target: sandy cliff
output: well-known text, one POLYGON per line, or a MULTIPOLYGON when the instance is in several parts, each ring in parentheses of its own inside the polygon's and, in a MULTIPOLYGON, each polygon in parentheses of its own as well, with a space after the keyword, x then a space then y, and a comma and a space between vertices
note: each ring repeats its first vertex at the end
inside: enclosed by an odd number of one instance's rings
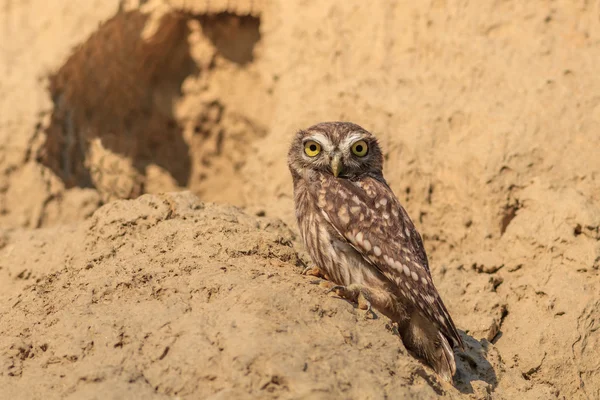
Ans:
POLYGON ((419 2, 217 1, 97 1, 88 3, 6 1, 0 9, 0 372, 0 398, 129 398, 137 393, 145 398, 415 398, 600 399, 600 148, 600 74, 600 5, 592 2, 430 1, 419 2), (350 120, 377 134, 385 148, 385 176, 423 234, 435 282, 468 345, 467 353, 460 355, 456 389, 439 382, 432 372, 407 354, 391 324, 383 317, 368 321, 352 305, 329 295, 299 273, 307 257, 297 239, 286 153, 294 131, 323 120, 350 120))

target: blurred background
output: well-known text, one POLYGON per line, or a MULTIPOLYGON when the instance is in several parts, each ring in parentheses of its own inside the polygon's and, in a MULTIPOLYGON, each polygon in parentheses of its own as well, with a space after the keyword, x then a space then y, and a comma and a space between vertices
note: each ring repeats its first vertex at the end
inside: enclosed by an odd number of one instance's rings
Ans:
POLYGON ((435 280, 450 300, 452 316, 475 337, 485 337, 499 349, 506 370, 516 369, 539 397, 582 398, 600 393, 600 365, 586 349, 599 344, 600 302, 598 296, 600 253, 600 2, 579 0, 392 1, 176 0, 136 1, 1 0, 0 8, 0 226, 4 229, 41 228, 84 220, 103 204, 116 199, 133 199, 143 194, 190 190, 204 201, 233 204, 253 214, 279 218, 294 228, 291 179, 286 164, 287 148, 295 132, 320 121, 343 120, 356 122, 379 137, 385 150, 385 176, 423 234, 435 280))

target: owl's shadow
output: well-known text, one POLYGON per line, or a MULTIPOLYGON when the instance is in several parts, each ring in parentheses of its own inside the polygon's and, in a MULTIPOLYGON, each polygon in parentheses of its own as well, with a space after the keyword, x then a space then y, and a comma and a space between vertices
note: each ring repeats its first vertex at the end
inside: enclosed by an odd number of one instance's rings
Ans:
MULTIPOLYGON (((477 391, 473 388, 473 382, 480 382, 478 392, 482 389, 490 393, 494 391, 498 383, 496 372, 490 360, 500 361, 499 356, 497 351, 490 342, 485 339, 479 341, 465 333, 464 331, 458 330, 463 340, 465 349, 464 351, 455 351, 455 358, 457 370, 453 380, 454 387, 464 394, 473 394, 477 391)), ((393 334, 401 338, 396 325, 392 323, 386 326, 393 334)), ((372 312, 371 320, 379 318, 376 312, 372 312)), ((426 378, 425 379, 429 381, 433 388, 437 391, 438 387, 426 378)), ((346 300, 357 309, 359 305, 346 300)), ((368 312, 365 316, 369 319, 368 312)))
MULTIPOLYGON (((496 388, 498 384, 498 379, 494 368, 490 360, 498 366, 500 362, 500 358, 499 354, 493 345, 486 338, 479 341, 474 338, 463 331, 459 330, 458 331, 464 343, 464 351, 455 351, 456 372, 453 378, 453 386, 464 394, 474 394, 473 382, 482 382, 485 390, 491 394, 496 388)), ((398 331, 396 324, 390 321, 385 327, 401 340, 401 336, 398 331)), ((365 313, 365 317, 372 319, 379 319, 378 313, 374 311, 365 313)), ((439 386, 431 382, 428 377, 427 373, 424 373, 424 377, 440 395, 439 386)), ((319 285, 326 281, 322 279, 317 279, 310 282, 312 284, 319 285)), ((356 309, 360 308, 356 302, 344 299, 356 309)))
POLYGON ((455 356, 457 371, 454 377, 454 386, 461 392, 467 394, 474 394, 473 383, 477 381, 485 382, 489 393, 493 392, 497 386, 498 382, 496 373, 490 361, 495 358, 499 360, 498 353, 490 342, 485 339, 479 341, 462 331, 459 331, 463 340, 465 347, 465 351, 456 351, 455 356))
MULTIPOLYGON (((493 392, 497 386, 498 382, 497 376, 493 366, 489 361, 495 359, 499 362, 500 358, 497 351, 490 342, 485 339, 479 341, 465 333, 464 331, 459 330, 465 349, 465 351, 455 350, 456 373, 453 378, 453 386, 463 394, 472 394, 479 392, 483 389, 489 393, 493 392), (480 382, 478 390, 473 389, 474 382, 480 382)), ((421 370, 420 376, 425 379, 436 392, 439 395, 445 394, 439 383, 435 380, 440 378, 432 372, 429 373, 424 370, 421 370)), ((401 338, 396 325, 392 323, 386 326, 393 334, 401 338)), ((414 357, 418 359, 418 357, 412 353, 414 357)))

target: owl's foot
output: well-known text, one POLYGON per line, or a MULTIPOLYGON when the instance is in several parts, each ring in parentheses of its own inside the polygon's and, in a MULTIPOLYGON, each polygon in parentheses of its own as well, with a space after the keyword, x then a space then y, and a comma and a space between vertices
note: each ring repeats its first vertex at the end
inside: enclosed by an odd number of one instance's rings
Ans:
POLYGON ((312 284, 318 285, 323 288, 329 289, 334 285, 329 279, 327 275, 318 267, 314 266, 315 267, 307 267, 302 271, 302 275, 314 276, 320 279, 310 281, 311 285, 312 284))
POLYGON ((359 309, 366 310, 365 315, 365 319, 375 319, 376 315, 372 309, 370 298, 371 298, 369 291, 366 287, 356 284, 352 284, 348 286, 342 286, 338 285, 330 288, 326 293, 335 292, 340 297, 353 303, 357 303, 359 309))
POLYGON ((313 267, 307 267, 303 270, 301 274, 303 275, 307 275, 317 277, 322 279, 326 279, 326 275, 322 272, 320 268, 319 268, 315 266, 313 267))
POLYGON ((319 279, 318 280, 314 280, 309 283, 317 285, 320 287, 326 289, 330 289, 325 293, 329 293, 329 291, 336 285, 332 282, 327 280, 319 279))

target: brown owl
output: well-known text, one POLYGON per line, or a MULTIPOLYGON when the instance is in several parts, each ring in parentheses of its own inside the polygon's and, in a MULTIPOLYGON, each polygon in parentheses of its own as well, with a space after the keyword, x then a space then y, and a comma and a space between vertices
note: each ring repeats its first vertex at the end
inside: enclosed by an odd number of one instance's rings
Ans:
POLYGON ((424 360, 445 380, 451 381, 456 369, 452 345, 463 348, 463 342, 433 283, 421 238, 408 215, 384 179, 382 171, 383 157, 376 138, 370 133, 356 124, 344 122, 329 122, 318 124, 297 133, 289 150, 288 163, 293 178, 296 216, 306 248, 321 274, 337 285, 332 289, 339 295, 362 306, 373 307, 397 323, 405 347, 424 360))

